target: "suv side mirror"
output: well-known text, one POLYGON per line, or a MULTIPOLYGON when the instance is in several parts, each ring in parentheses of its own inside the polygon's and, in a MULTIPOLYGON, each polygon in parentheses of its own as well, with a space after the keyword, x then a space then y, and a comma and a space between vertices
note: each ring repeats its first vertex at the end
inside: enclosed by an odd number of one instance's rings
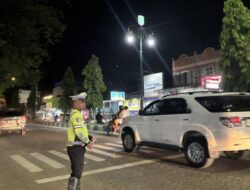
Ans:
POLYGON ((139 115, 143 115, 143 110, 139 110, 139 115))

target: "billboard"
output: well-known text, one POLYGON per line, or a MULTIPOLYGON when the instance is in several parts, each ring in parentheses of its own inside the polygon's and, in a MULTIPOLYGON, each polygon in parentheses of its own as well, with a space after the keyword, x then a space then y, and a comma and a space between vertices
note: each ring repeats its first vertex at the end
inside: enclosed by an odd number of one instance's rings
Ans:
POLYGON ((163 73, 161 72, 159 73, 157 73, 144 76, 144 93, 145 97, 156 96, 158 96, 158 92, 156 91, 164 89, 163 88, 163 73))
POLYGON ((220 85, 222 76, 220 75, 217 75, 213 76, 206 76, 201 78, 201 85, 203 88, 210 89, 220 89, 220 85))
POLYGON ((125 100, 125 92, 121 91, 111 91, 111 100, 125 100))

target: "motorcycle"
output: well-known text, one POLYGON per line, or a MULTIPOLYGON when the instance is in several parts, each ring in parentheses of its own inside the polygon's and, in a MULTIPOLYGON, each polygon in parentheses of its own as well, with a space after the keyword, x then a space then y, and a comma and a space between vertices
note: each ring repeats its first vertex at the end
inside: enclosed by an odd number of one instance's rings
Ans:
POLYGON ((118 132, 119 133, 120 122, 119 121, 120 119, 115 115, 113 115, 111 120, 108 122, 107 131, 107 135, 109 136, 115 132, 118 132))

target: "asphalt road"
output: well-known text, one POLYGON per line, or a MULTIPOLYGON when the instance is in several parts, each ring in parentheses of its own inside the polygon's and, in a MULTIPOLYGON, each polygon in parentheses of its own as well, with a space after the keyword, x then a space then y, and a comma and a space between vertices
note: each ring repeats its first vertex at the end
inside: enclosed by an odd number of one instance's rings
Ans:
MULTIPOLYGON (((232 160, 222 157, 216 161, 212 167, 202 170, 194 169, 188 166, 182 153, 150 148, 142 148, 136 153, 128 154, 123 152, 120 139, 116 136, 109 137, 104 134, 98 133, 94 133, 98 140, 97 140, 94 152, 88 152, 85 160, 84 175, 81 180, 81 189, 90 190, 176 190, 208 190, 221 190, 225 189, 230 190, 246 190, 250 189, 250 155, 241 160, 232 160)), ((0 160, 0 190, 67 190, 68 177, 70 173, 70 166, 65 149, 66 135, 66 130, 62 128, 34 127, 30 127, 25 137, 17 134, 4 134, 0 135, 0 149, 1 153, 0 160)))

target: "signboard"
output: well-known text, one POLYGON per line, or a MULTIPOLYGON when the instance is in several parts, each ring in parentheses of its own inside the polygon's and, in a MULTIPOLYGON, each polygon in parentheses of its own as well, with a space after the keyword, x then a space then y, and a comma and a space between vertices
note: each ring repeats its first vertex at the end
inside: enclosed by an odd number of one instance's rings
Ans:
POLYGON ((221 75, 217 75, 215 76, 206 76, 201 78, 201 86, 207 89, 220 89, 220 85, 222 76, 221 75))
POLYGON ((161 72, 162 73, 157 73, 144 76, 144 93, 145 97, 149 97, 158 96, 158 92, 156 92, 163 89, 163 73, 161 72))
POLYGON ((111 100, 125 100, 125 92, 119 91, 111 91, 111 100))
POLYGON ((138 113, 140 109, 140 99, 138 99, 134 98, 136 99, 126 100, 124 102, 124 106, 128 106, 129 117, 130 116, 138 115, 138 113))
POLYGON ((46 102, 46 108, 48 109, 52 109, 52 102, 46 102))

